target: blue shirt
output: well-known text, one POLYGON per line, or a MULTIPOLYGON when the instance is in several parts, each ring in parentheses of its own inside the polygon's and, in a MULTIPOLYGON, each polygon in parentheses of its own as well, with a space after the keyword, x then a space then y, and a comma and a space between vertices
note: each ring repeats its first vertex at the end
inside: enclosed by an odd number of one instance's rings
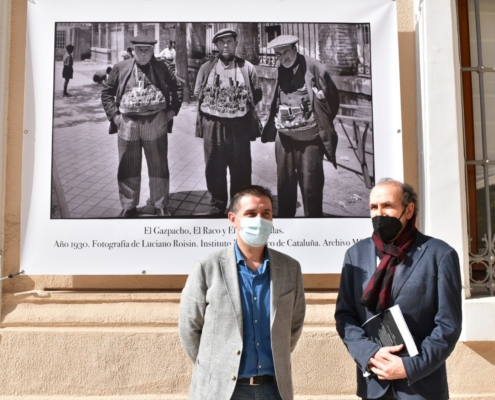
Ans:
POLYGON ((268 249, 265 248, 263 263, 256 272, 252 271, 246 264, 243 256, 236 242, 235 249, 241 298, 242 311, 243 317, 243 348, 238 376, 240 378, 249 378, 253 376, 264 375, 268 375, 275 376, 275 374, 271 344, 270 321, 270 285, 269 256, 268 249))

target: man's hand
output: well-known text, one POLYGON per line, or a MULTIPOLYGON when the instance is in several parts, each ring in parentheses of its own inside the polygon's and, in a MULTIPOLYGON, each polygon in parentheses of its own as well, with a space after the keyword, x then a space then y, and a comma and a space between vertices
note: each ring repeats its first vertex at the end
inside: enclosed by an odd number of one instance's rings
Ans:
POLYGON ((284 127, 280 120, 279 121, 278 117, 275 117, 274 120, 276 129, 279 130, 279 129, 283 129, 284 127))
POLYGON ((170 110, 166 112, 166 116, 168 121, 169 121, 176 115, 175 112, 176 111, 170 110))
POLYGON ((115 114, 114 114, 112 118, 113 120, 113 121, 117 127, 118 128, 120 128, 120 119, 122 115, 121 113, 117 113, 115 114))
POLYGON ((375 373, 380 380, 391 380, 408 378, 401 358, 393 354, 403 349, 403 345, 397 345, 399 346, 382 347, 370 360, 369 364, 371 372, 375 373))

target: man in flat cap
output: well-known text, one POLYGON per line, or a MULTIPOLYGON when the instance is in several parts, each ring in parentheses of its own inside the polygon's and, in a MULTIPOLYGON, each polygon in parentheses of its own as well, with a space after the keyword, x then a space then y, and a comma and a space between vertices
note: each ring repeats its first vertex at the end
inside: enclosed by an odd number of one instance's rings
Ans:
POLYGON ((167 207, 169 199, 169 174, 167 154, 168 145, 167 134, 167 124, 180 110, 182 99, 182 89, 174 74, 162 63, 153 58, 153 47, 157 40, 141 34, 131 39, 131 43, 134 45, 135 57, 116 64, 107 79, 101 94, 102 103, 110 123, 109 133, 118 133, 119 164, 117 177, 122 208, 121 217, 136 217, 140 197, 142 154, 143 148, 148 166, 150 193, 149 203, 155 207, 156 216, 170 216, 167 207))
POLYGON ((262 142, 275 142, 277 172, 278 217, 294 217, 296 213, 298 183, 302 194, 305 217, 321 217, 323 213, 322 208, 324 180, 323 160, 324 154, 336 169, 336 148, 338 139, 333 122, 338 110, 340 102, 337 89, 324 65, 315 59, 298 53, 296 45, 298 37, 290 35, 281 35, 270 42, 267 48, 273 48, 279 64, 278 71, 278 78, 271 105, 270 114, 262 134, 262 142))
POLYGON ((261 135, 262 126, 254 106, 262 99, 262 92, 254 66, 249 62, 235 55, 237 44, 237 31, 230 29, 222 29, 215 33, 212 42, 218 47, 218 56, 202 65, 198 73, 194 92, 198 102, 198 111, 196 136, 204 139, 205 172, 207 188, 211 195, 211 208, 205 215, 224 217, 228 206, 227 167, 230 173, 230 198, 240 188, 251 184, 251 175, 252 169, 250 143, 261 135))

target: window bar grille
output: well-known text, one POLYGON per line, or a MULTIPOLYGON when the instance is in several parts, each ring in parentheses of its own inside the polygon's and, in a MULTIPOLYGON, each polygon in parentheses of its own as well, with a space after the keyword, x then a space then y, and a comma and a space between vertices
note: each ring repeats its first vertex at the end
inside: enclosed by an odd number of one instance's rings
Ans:
POLYGON ((486 125, 485 94, 484 91, 484 72, 495 72, 495 68, 484 68, 483 63, 481 33, 481 27, 479 7, 479 0, 474 0, 477 49, 477 67, 464 67, 460 69, 463 71, 477 72, 478 76, 480 100, 481 133, 482 145, 482 160, 467 160, 465 164, 479 166, 483 167, 484 195, 485 203, 486 232, 481 240, 486 243, 486 248, 480 253, 474 254, 470 249, 469 254, 470 260, 470 281, 471 287, 486 287, 490 293, 490 297, 494 295, 495 289, 494 272, 495 274, 495 237, 492 233, 490 194, 489 169, 491 165, 495 165, 495 161, 489 161, 487 138, 486 125), (473 266, 482 264, 487 270, 486 276, 481 280, 476 280, 473 276, 473 266))

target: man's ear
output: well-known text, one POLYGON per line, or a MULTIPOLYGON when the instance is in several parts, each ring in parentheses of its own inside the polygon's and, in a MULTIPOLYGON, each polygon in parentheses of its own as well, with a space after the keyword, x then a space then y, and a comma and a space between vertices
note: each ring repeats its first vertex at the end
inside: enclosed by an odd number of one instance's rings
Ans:
POLYGON ((236 215, 234 213, 230 212, 228 214, 228 218, 232 225, 232 226, 236 227, 235 226, 236 215))
POLYGON ((411 219, 414 214, 415 208, 415 206, 413 202, 409 203, 406 209, 406 219, 411 219))

